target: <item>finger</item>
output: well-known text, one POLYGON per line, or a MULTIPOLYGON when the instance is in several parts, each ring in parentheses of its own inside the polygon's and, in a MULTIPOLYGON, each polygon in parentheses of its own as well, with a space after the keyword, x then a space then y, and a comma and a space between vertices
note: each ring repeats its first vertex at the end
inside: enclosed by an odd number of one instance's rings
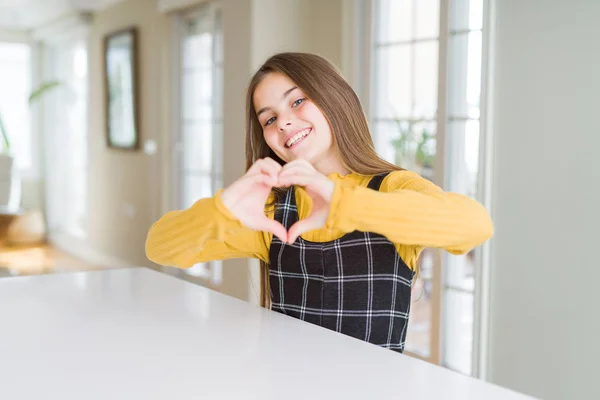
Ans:
POLYGON ((278 173, 282 170, 283 166, 273 159, 269 157, 267 157, 262 160, 265 162, 265 163, 271 165, 275 172, 276 171, 278 173))
POLYGON ((284 165, 283 167, 283 171, 300 170, 302 170, 316 172, 316 171, 312 165, 306 161, 304 160, 298 159, 284 165))
POLYGON ((311 183, 315 183, 315 178, 314 174, 307 173, 304 171, 299 170, 297 171, 290 171, 284 174, 283 171, 278 178, 278 186, 289 186, 294 185, 303 186, 307 186, 311 183))
POLYGON ((271 159, 267 160, 268 159, 261 159, 256 161, 253 166, 249 169, 248 173, 251 174, 260 173, 265 174, 274 178, 274 184, 278 175, 282 167, 278 163, 271 159))
POLYGON ((286 166, 280 171, 278 175, 281 176, 286 176, 284 175, 299 173, 313 175, 319 175, 319 173, 315 170, 302 164, 298 164, 287 166, 287 163, 286 166))
POLYGON ((288 167, 300 165, 307 167, 314 168, 307 160, 301 158, 297 158, 297 159, 291 161, 287 163, 286 164, 284 167, 288 167))
POLYGON ((258 172, 250 175, 246 175, 242 178, 234 183, 235 187, 235 192, 241 194, 245 193, 250 190, 258 184, 263 184, 267 186, 272 187, 273 178, 263 173, 258 172))
POLYGON ((258 229, 262 231, 269 232, 276 236, 285 244, 287 240, 287 235, 288 233, 285 227, 278 222, 266 217, 259 222, 258 229))
POLYGON ((309 217, 299 221, 292 225, 287 233, 287 237, 288 241, 287 243, 291 244, 295 242, 298 237, 304 233, 312 230, 320 228, 320 222, 315 218, 309 217))

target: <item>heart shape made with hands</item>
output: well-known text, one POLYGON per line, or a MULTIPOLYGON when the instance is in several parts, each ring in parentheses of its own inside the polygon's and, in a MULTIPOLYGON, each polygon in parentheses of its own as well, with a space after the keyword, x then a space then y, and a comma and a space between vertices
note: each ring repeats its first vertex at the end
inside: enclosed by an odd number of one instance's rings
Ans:
POLYGON ((292 161, 283 166, 269 158, 259 160, 249 169, 245 175, 221 193, 221 199, 226 208, 243 224, 252 229, 271 233, 279 238, 283 243, 294 243, 299 236, 308 231, 324 227, 329 214, 330 204, 335 185, 331 180, 316 170, 309 162, 300 159, 292 161), (310 215, 298 221, 287 230, 278 222, 266 216, 264 206, 273 188, 280 187, 289 187, 294 185, 303 187, 312 200, 312 209, 310 215))
POLYGON ((330 205, 334 190, 335 184, 328 178, 319 172, 309 163, 303 160, 297 160, 285 165, 279 173, 277 177, 277 185, 287 187, 294 185, 303 187, 312 200, 312 209, 309 215, 292 225, 287 232, 287 243, 294 243, 299 236, 308 231, 324 227, 329 215, 330 205))

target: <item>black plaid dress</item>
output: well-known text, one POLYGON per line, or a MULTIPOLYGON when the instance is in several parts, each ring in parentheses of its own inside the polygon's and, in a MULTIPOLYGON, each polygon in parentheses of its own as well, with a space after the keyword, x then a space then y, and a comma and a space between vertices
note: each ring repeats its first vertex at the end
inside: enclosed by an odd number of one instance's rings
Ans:
MULTIPOLYGON (((306 241, 300 237, 291 245, 283 243, 274 235, 270 249, 270 265, 269 278, 273 310, 383 347, 402 352, 404 348, 411 298, 411 285, 414 274, 400 257, 393 243, 381 235, 367 232, 353 231, 336 240, 322 243, 306 241)), ((275 219, 288 229, 299 220, 294 188, 290 187, 282 201, 276 206, 275 219)), ((369 184, 369 189, 378 190, 386 174, 373 177, 369 184)))

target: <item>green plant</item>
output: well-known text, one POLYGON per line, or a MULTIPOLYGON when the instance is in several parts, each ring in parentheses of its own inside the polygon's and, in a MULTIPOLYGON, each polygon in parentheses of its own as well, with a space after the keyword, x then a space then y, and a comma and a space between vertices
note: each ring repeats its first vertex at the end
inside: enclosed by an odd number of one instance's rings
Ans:
POLYGON ((41 98, 43 95, 55 88, 61 85, 61 81, 47 81, 49 82, 45 82, 41 83, 39 87, 31 93, 28 100, 28 104, 30 105, 41 98))
MULTIPOLYGON (((41 83, 30 95, 28 99, 28 103, 30 106, 36 101, 42 98, 45 94, 49 92, 53 89, 59 87, 62 83, 58 81, 54 80, 41 83)), ((0 111, 0 132, 2 135, 2 139, 5 153, 10 153, 11 146, 10 141, 3 117, 0 111)))
POLYGON ((417 145, 415 156, 416 163, 424 167, 432 168, 435 156, 435 152, 431 150, 428 146, 429 142, 435 139, 434 135, 430 133, 426 130, 424 130, 421 135, 421 138, 417 145))
POLYGON ((395 119, 394 121, 398 129, 399 135, 390 142, 396 151, 395 161, 398 166, 408 166, 413 163, 421 167, 432 168, 435 156, 435 149, 430 146, 430 142, 436 139, 434 134, 425 128, 419 133, 416 128, 428 120, 421 118, 416 118, 412 119, 395 119))

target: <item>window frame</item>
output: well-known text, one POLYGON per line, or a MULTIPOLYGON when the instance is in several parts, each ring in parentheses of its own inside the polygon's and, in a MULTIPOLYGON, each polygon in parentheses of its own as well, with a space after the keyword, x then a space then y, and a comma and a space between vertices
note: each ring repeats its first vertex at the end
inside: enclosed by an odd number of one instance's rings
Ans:
MULTIPOLYGON (((90 158, 89 136, 90 128, 89 122, 90 86, 90 52, 89 29, 91 20, 88 14, 74 15, 62 24, 50 25, 32 31, 32 38, 39 50, 39 58, 37 74, 37 84, 45 80, 52 80, 57 79, 57 69, 61 68, 60 63, 64 62, 66 51, 72 56, 74 47, 82 43, 86 54, 86 67, 84 101, 86 105, 82 118, 85 124, 84 130, 85 140, 85 176, 83 189, 84 197, 84 216, 89 210, 89 184, 90 158)), ((60 203, 56 197, 56 193, 63 192, 71 188, 68 183, 62 183, 50 174, 53 165, 48 165, 54 156, 52 141, 47 137, 55 132, 47 132, 48 127, 53 127, 56 123, 52 100, 57 92, 53 92, 42 100, 34 120, 37 126, 36 131, 40 138, 39 142, 40 162, 45 168, 40 172, 45 188, 45 204, 50 240, 67 243, 84 243, 88 236, 88 219, 82 222, 82 226, 74 226, 68 223, 72 218, 67 214, 70 210, 61 209, 57 206, 53 208, 53 204, 60 203)))
MULTIPOLYGON (((370 123, 374 120, 374 102, 376 87, 371 73, 375 67, 374 51, 376 22, 375 0, 367 0, 363 2, 356 0, 346 5, 344 12, 344 32, 349 33, 354 32, 344 46, 343 71, 352 78, 350 82, 360 96, 370 123), (359 51, 364 57, 355 57, 347 53, 359 51)), ((493 24, 493 1, 483 0, 483 10, 480 108, 479 153, 479 162, 477 174, 477 200, 482 203, 487 210, 491 211, 493 164, 492 153, 493 139, 490 127, 491 119, 488 108, 488 100, 491 94, 489 83, 492 47, 493 24)), ((479 247, 475 254, 475 279, 473 313, 473 339, 471 367, 471 375, 483 379, 487 376, 487 349, 489 337, 490 269, 491 244, 488 242, 479 247)), ((448 44, 450 37, 450 0, 440 0, 440 27, 438 37, 438 106, 436 120, 437 128, 436 132, 437 146, 433 181, 443 187, 448 180, 447 163, 452 161, 448 154, 447 127, 449 122, 448 113, 448 44)), ((442 304, 446 288, 443 271, 445 254, 441 251, 435 251, 434 256, 432 283, 433 287, 430 356, 426 357, 406 351, 409 355, 437 364, 443 364, 443 343, 444 333, 442 304)))
MULTIPOLYGON (((83 44, 86 54, 86 64, 87 72, 84 78, 86 86, 83 101, 86 105, 84 111, 83 120, 85 124, 84 131, 84 147, 76 152, 83 151, 85 156, 85 166, 79 165, 77 166, 84 169, 84 180, 83 187, 79 189, 83 190, 84 216, 89 208, 89 173, 90 163, 89 140, 89 63, 89 45, 87 38, 83 37, 57 43, 45 44, 46 60, 46 73, 55 78, 56 69, 64 70, 63 62, 72 62, 74 47, 83 44)), ((72 220, 78 216, 70 215, 73 211, 70 206, 60 211, 60 224, 56 226, 61 232, 78 239, 84 240, 88 235, 88 221, 86 217, 80 226, 71 224, 72 220)), ((49 192, 63 192, 72 193, 74 182, 69 179, 59 184, 59 187, 52 187, 48 181, 48 186, 49 192)), ((51 106, 45 110, 46 117, 45 122, 52 122, 51 126, 55 126, 56 110, 51 106)), ((69 131, 69 137, 63 137, 70 146, 73 142, 69 131)), ((54 153, 46 140, 45 151, 54 153)), ((67 170, 75 166, 71 164, 72 160, 68 156, 69 162, 66 166, 67 170)), ((73 82, 76 78, 72 75, 68 82, 73 82)), ((53 157, 53 154, 46 154, 46 157, 53 157)), ((67 149, 71 153, 71 147, 67 149)))
MULTIPOLYGON (((170 205, 169 209, 181 209, 183 204, 183 182, 185 171, 183 164, 184 139, 183 124, 184 117, 183 58, 183 51, 182 47, 185 36, 185 23, 196 18, 202 13, 210 15, 213 33, 220 34, 222 41, 223 27, 222 9, 219 1, 207 1, 173 14, 172 19, 173 23, 172 60, 171 66, 172 70, 171 91, 172 96, 171 119, 172 134, 170 136, 170 154, 171 158, 170 167, 171 193, 168 200, 170 205)), ((210 171, 201 175, 209 178, 214 192, 223 185, 223 140, 222 136, 223 118, 223 111, 217 108, 222 107, 223 85, 223 59, 216 62, 217 48, 213 43, 212 51, 213 61, 211 65, 213 75, 216 69, 221 68, 221 81, 217 85, 213 84, 211 96, 213 112, 211 116, 212 126, 221 125, 221 131, 212 130, 212 152, 213 156, 210 171)), ((190 274, 190 270, 172 270, 168 272, 183 279, 206 286, 216 288, 222 283, 222 261, 212 261, 205 264, 205 269, 196 275, 190 274)))

